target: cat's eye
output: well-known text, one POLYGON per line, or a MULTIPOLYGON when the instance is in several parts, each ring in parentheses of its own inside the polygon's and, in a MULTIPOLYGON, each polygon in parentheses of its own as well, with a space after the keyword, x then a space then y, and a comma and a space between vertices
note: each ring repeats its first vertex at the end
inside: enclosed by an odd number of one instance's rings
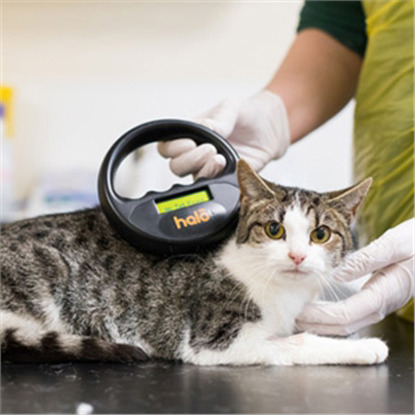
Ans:
POLYGON ((267 236, 273 239, 281 239, 285 234, 285 229, 282 225, 277 222, 273 221, 266 223, 265 230, 267 236))
POLYGON ((331 231, 328 227, 323 225, 313 230, 310 235, 311 240, 315 243, 324 243, 328 241, 331 235, 331 231))

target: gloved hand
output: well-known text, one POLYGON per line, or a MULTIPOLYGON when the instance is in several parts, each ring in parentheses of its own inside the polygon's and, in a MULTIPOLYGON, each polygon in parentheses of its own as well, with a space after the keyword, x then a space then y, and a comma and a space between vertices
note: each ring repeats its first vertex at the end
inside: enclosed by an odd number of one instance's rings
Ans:
POLYGON ((302 331, 312 331, 318 334, 346 336, 353 333, 364 327, 382 320, 385 316, 402 307, 414 296, 415 290, 414 263, 414 253, 415 219, 412 218, 389 230, 367 246, 350 255, 335 275, 335 279, 342 281, 351 281, 375 271, 360 291, 345 300, 337 302, 325 302, 321 301, 309 304, 297 319, 297 327, 302 331))
MULTIPOLYGON (((228 140, 238 153, 242 157, 258 172, 266 163, 283 155, 290 144, 290 138, 288 120, 284 104, 279 96, 269 91, 265 90, 250 98, 243 101, 227 100, 220 103, 210 110, 193 120, 213 130, 228 140)), ((162 157, 171 158, 170 165, 171 170, 180 177, 191 173, 197 177, 212 177, 216 175, 224 168, 226 163, 225 158, 217 153, 213 145, 205 144, 198 146, 190 139, 183 139, 167 142, 159 142, 158 149, 162 157)))

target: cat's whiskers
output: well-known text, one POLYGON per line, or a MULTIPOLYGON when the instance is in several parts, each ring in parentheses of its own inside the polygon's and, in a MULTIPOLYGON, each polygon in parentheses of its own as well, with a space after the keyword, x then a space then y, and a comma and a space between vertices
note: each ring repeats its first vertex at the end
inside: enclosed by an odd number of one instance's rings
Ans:
MULTIPOLYGON (((267 295, 270 292, 269 287, 274 279, 275 275, 278 271, 272 268, 267 264, 263 264, 261 268, 264 271, 263 275, 265 275, 265 279, 261 278, 255 279, 253 284, 249 290, 250 300, 256 302, 260 301, 260 303, 265 303, 267 295)), ((255 268, 258 270, 258 267, 255 268)))
POLYGON ((267 275, 265 282, 263 278, 258 278, 254 276, 252 278, 249 282, 249 286, 246 282, 238 281, 245 289, 248 288, 245 295, 244 299, 241 304, 241 309, 244 309, 243 316, 246 321, 249 308, 251 302, 255 303, 258 295, 257 293, 260 291, 264 292, 265 288, 269 283, 268 280, 270 281, 272 277, 269 272, 269 266, 266 264, 253 263, 248 265, 243 269, 248 275, 251 270, 253 275, 267 275))
MULTIPOLYGON (((245 303, 244 314, 244 320, 247 320, 247 315, 249 308, 250 303, 255 301, 254 300, 255 298, 254 294, 256 290, 256 286, 257 287, 261 286, 262 281, 258 279, 254 278, 253 277, 252 282, 248 288, 247 292, 246 290, 245 298, 241 305, 245 303)), ((258 270, 261 271, 266 269, 266 266, 262 264, 259 268, 255 263, 252 267, 253 271, 258 272, 258 270)))
MULTIPOLYGON (((226 305, 230 304, 237 299, 239 299, 240 292, 245 292, 244 297, 240 304, 240 310, 246 322, 250 304, 256 302, 251 289, 254 287, 253 291, 256 291, 256 286, 263 286, 263 279, 254 277, 258 274, 267 275, 269 268, 261 258, 259 261, 255 261, 248 264, 244 264, 244 272, 248 275, 252 274, 254 276, 250 279, 248 287, 247 282, 234 277, 233 278, 236 285, 230 292, 226 305), (236 291, 238 287, 241 290, 236 291)), ((239 258, 229 258, 226 263, 227 267, 235 265, 240 265, 241 259, 239 258)))
MULTIPOLYGON (((227 301, 225 304, 224 309, 227 309, 229 305, 233 303, 236 299, 238 299, 241 293, 242 292, 246 293, 246 287, 245 286, 242 282, 238 281, 235 281, 236 284, 235 284, 234 288, 230 291, 228 300, 227 301), (238 291, 235 290, 239 289, 238 290, 238 291), (232 295, 233 293, 233 297, 232 295)), ((244 299, 246 296, 246 294, 245 295, 244 299)))
POLYGON ((335 288, 332 284, 332 280, 324 275, 320 272, 315 272, 318 278, 317 279, 322 292, 326 289, 328 290, 333 297, 335 301, 340 301, 341 299, 337 292, 335 288))
POLYGON ((247 321, 247 314, 249 309, 249 305, 251 301, 253 301, 252 295, 249 293, 248 292, 245 296, 245 300, 242 303, 242 308, 244 303, 245 303, 244 311, 243 316, 243 320, 246 321, 247 321))
POLYGON ((272 270, 271 272, 265 273, 266 277, 265 280, 261 286, 262 290, 261 291, 261 295, 262 299, 265 299, 267 291, 268 292, 269 292, 268 288, 274 278, 275 274, 276 274, 276 270, 271 268, 267 266, 267 271, 272 270))

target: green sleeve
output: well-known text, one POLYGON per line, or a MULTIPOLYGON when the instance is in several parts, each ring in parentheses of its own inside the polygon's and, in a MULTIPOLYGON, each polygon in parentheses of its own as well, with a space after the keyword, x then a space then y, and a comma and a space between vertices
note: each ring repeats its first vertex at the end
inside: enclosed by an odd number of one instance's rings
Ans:
POLYGON ((300 14, 300 21, 297 31, 299 32, 307 28, 317 28, 325 32, 350 49, 364 57, 367 42, 365 17, 361 1, 326 1, 306 0, 300 14))

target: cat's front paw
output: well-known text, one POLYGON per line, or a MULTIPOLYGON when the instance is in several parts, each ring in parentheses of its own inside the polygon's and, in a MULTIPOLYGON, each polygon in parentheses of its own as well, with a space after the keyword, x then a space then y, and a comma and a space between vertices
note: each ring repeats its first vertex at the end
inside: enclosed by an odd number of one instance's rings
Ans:
POLYGON ((351 360, 349 364, 366 365, 378 364, 383 363, 387 359, 389 350, 386 344, 382 340, 375 338, 367 338, 367 339, 354 340, 356 347, 351 360))
POLYGON ((354 340, 349 339, 322 337, 307 333, 302 333, 279 340, 275 344, 280 347, 277 364, 289 365, 287 364, 314 365, 367 365, 378 364, 384 362, 388 355, 388 348, 384 342, 376 338, 370 338, 354 340))

